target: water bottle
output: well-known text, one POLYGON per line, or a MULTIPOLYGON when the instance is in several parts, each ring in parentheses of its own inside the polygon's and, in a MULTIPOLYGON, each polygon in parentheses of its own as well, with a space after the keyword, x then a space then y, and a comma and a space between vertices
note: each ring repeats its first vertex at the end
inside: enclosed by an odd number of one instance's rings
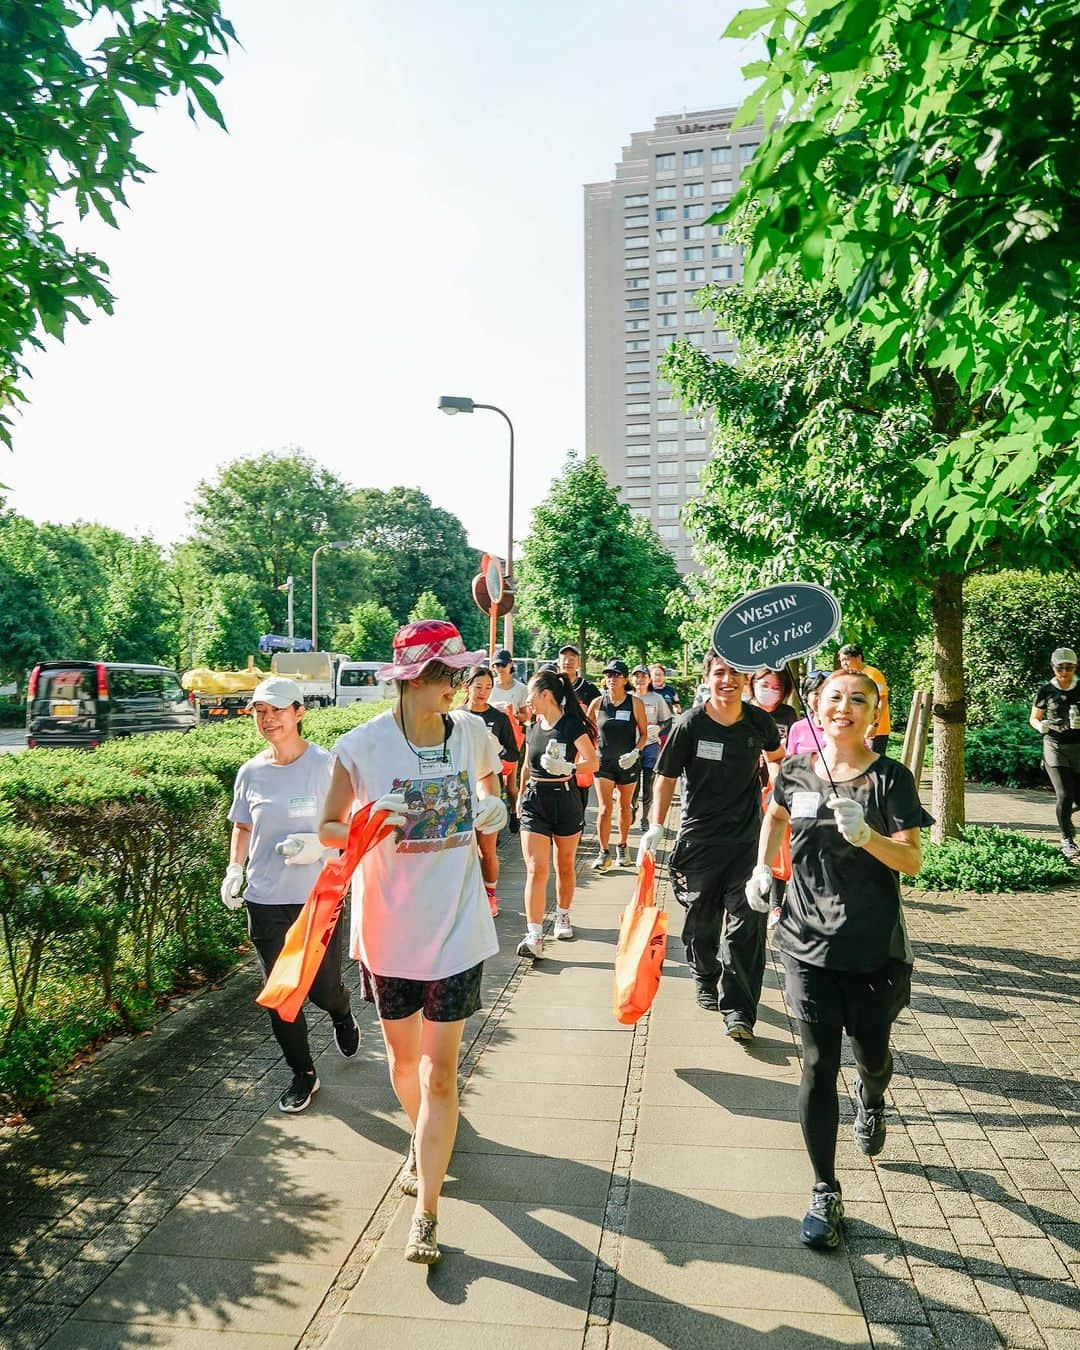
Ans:
POLYGON ((1072 702, 1069 707, 1069 726, 1071 730, 1080 730, 1080 703, 1072 702))

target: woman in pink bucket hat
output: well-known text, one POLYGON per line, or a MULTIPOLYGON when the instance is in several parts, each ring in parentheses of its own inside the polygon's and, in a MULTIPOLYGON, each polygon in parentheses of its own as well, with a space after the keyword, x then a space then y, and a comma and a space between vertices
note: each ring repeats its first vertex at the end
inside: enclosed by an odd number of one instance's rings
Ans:
POLYGON ((334 746, 335 761, 320 834, 323 844, 342 847, 354 803, 372 802, 401 822, 392 836, 366 854, 354 875, 350 955, 360 960, 365 996, 375 1004, 384 1037, 394 1091, 414 1127, 400 1188, 418 1199, 405 1254, 410 1261, 432 1263, 440 1257, 436 1237, 437 1204, 453 1148, 458 1120, 457 1063, 465 1020, 479 1009, 483 961, 499 950, 481 874, 475 834, 497 832, 508 822, 499 787, 499 762, 483 720, 451 705, 467 668, 483 660, 484 652, 467 651, 458 629, 450 622, 430 620, 406 625, 394 637, 392 662, 378 671, 378 679, 397 683, 395 707, 346 733, 334 746))

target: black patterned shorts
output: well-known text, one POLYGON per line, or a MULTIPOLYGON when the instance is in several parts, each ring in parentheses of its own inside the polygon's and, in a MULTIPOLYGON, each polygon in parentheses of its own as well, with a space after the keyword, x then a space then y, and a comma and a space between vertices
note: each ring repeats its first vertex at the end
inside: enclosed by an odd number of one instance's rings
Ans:
POLYGON ((365 1000, 374 1003, 380 1020, 402 1020, 422 1010, 425 1020, 436 1022, 452 1022, 464 1020, 482 1007, 480 995, 483 961, 462 972, 432 981, 414 980, 375 974, 361 963, 362 988, 365 1000))

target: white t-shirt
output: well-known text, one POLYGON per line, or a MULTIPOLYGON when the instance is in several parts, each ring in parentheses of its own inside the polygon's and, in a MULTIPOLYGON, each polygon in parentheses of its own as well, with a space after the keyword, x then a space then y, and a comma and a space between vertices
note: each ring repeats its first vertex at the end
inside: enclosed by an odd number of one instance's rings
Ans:
POLYGON ((441 979, 464 971, 498 952, 498 941, 481 876, 473 820, 477 781, 494 771, 497 763, 484 721, 463 709, 451 713, 452 731, 445 746, 424 747, 419 753, 409 746, 390 711, 349 731, 334 745, 334 755, 349 774, 358 803, 368 803, 391 791, 403 792, 411 809, 420 813, 363 857, 353 877, 350 955, 378 975, 425 981, 441 979))
POLYGON ((521 710, 527 699, 527 686, 520 681, 514 680, 509 688, 501 688, 496 680, 488 701, 492 705, 504 711, 511 707, 514 716, 520 716, 521 710))
POLYGON ((643 703, 646 715, 648 744, 659 744, 661 727, 672 720, 672 711, 667 702, 660 693, 654 690, 650 690, 643 695, 636 695, 643 703))

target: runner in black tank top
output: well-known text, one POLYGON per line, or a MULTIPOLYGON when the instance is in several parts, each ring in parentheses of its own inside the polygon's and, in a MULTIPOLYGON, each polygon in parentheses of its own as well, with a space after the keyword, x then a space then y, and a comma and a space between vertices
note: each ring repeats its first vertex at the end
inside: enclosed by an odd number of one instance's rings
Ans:
POLYGON ((612 660, 604 669, 608 691, 594 702, 590 711, 599 728, 598 748, 600 764, 596 779, 599 807, 597 822, 598 854, 593 870, 606 871, 613 864, 608 850, 615 794, 619 796, 619 842, 616 848, 615 864, 622 867, 628 864, 627 847, 632 811, 633 790, 638 778, 640 751, 647 741, 647 721, 643 703, 628 691, 629 668, 621 660, 612 660))

